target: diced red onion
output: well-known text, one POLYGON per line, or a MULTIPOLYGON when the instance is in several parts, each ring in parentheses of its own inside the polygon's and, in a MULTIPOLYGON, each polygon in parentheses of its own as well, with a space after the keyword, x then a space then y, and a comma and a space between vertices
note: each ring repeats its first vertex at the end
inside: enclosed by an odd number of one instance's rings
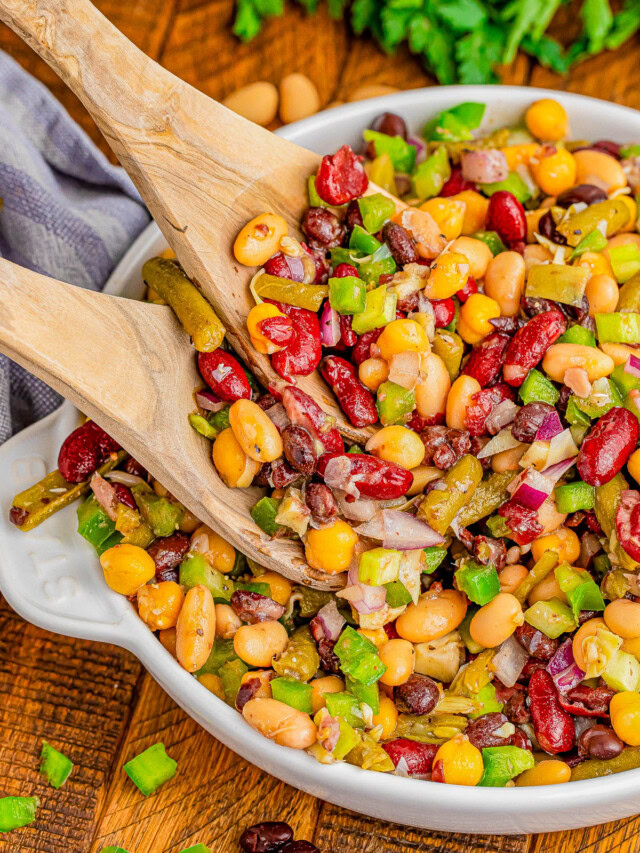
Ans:
POLYGON ((134 486, 140 483, 147 483, 142 477, 120 470, 115 470, 108 472, 104 475, 107 480, 124 485, 128 487, 134 486))
POLYGON ((560 434, 563 430, 562 424, 559 416, 556 410, 546 415, 536 434, 535 439, 545 441, 550 440, 556 435, 560 434))
POLYGON ((577 456, 579 452, 569 428, 567 428, 560 433, 554 436, 550 441, 549 451, 547 457, 546 468, 551 467, 556 463, 577 456))
POLYGON ((357 579, 357 569, 349 571, 349 586, 337 592, 336 596, 347 600, 360 614, 367 615, 376 612, 384 607, 386 599, 386 587, 382 586, 372 586, 359 582, 361 581, 352 582, 354 575, 357 579))
POLYGON ((347 492, 342 490, 334 489, 334 494, 339 503, 342 515, 346 518, 352 521, 367 522, 374 518, 380 509, 380 505, 378 501, 366 498, 358 498, 352 501, 347 500, 347 492))
POLYGON ((477 459, 483 459, 503 451, 517 447, 522 443, 513 437, 510 428, 503 429, 495 436, 481 449, 477 455, 477 459))
POLYGON ((208 390, 202 390, 196 393, 196 402, 199 407, 206 411, 217 412, 224 408, 228 404, 222 400, 214 393, 208 390))
POLYGON ((290 279, 297 282, 302 282, 304 278, 304 265, 302 259, 299 257, 290 256, 285 254, 284 257, 290 272, 290 279))
POLYGON ((315 618, 319 620, 326 639, 336 642, 345 624, 345 620, 338 610, 335 600, 331 600, 320 609, 315 618))
POLYGON ((567 459, 563 460, 547 467, 541 472, 544 477, 553 481, 554 485, 577 461, 577 457, 567 459))
POLYGON ((551 493, 553 489, 554 483, 539 472, 533 468, 527 468, 512 481, 507 488, 513 498, 523 505, 535 510, 539 509, 544 502, 551 493))
POLYGON ((345 455, 340 455, 329 460, 326 466, 323 478, 326 485, 333 489, 340 489, 358 499, 360 493, 352 479, 351 470, 351 460, 345 455))
POLYGON ((282 403, 278 402, 265 411, 265 413, 280 432, 291 423, 286 411, 282 403))
POLYGON ((421 138, 416 136, 410 136, 406 139, 408 143, 416 148, 416 165, 422 162, 426 159, 427 147, 425 141, 421 138))
POLYGON ((555 684, 561 694, 565 694, 580 684, 585 678, 585 672, 579 668, 577 664, 575 662, 565 670, 552 677, 555 684))
POLYGON ((466 180, 481 183, 492 183, 506 180, 509 174, 509 170, 505 154, 497 149, 483 149, 485 150, 461 151, 461 157, 462 177, 466 180))
POLYGON ((560 645, 549 661, 546 667, 547 672, 552 676, 556 675, 565 670, 570 666, 575 663, 572 647, 572 639, 570 638, 560 645))
POLYGON ((320 332, 322 344, 329 347, 336 346, 340 340, 341 336, 339 316, 336 310, 332 308, 327 299, 320 318, 320 332))
POLYGON ((518 641, 514 635, 511 635, 499 648, 492 662, 492 666, 496 675, 505 687, 513 687, 517 682, 529 658, 529 654, 518 641))
POLYGON ((629 374, 637 378, 640 378, 640 357, 634 355, 630 355, 627 360, 624 367, 624 372, 629 374))
POLYGON ((485 426, 491 435, 496 435, 504 427, 512 423, 520 408, 511 400, 502 400, 491 412, 488 416, 485 422, 485 426))
POLYGON ((420 355, 416 352, 406 351, 392 355, 389 364, 389 381, 393 382, 408 390, 412 390, 415 386, 419 377, 420 369, 420 355))
POLYGON ((383 509, 381 513, 368 523, 357 528, 356 532, 360 535, 376 539, 382 538, 384 548, 406 551, 419 549, 441 544, 446 540, 425 522, 406 512, 388 509, 383 509))
POLYGON ((582 568, 586 568, 594 555, 598 553, 601 549, 600 541, 597 535, 593 533, 588 533, 582 536, 580 546, 580 555, 575 565, 582 568))
POLYGON ((117 495, 113 486, 103 478, 98 472, 93 474, 90 483, 90 487, 94 494, 97 501, 106 512, 110 519, 115 522, 117 518, 116 508, 118 503, 117 495))

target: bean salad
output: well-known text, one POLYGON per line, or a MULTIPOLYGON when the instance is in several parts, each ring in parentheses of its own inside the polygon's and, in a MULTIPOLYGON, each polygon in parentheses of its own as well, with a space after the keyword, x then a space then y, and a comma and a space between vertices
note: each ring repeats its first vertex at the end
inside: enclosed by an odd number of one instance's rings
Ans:
POLYGON ((636 192, 640 194, 640 145, 571 139, 565 109, 552 99, 531 103, 520 125, 482 133, 483 103, 461 103, 433 118, 418 136, 410 134, 401 116, 384 112, 364 131, 361 154, 343 145, 308 179, 308 204, 297 240, 279 212, 265 211, 243 226, 232 248, 237 261, 253 269, 247 328, 256 351, 268 355, 281 382, 264 389, 223 344, 220 320, 169 252, 144 264, 149 300, 169 303, 193 340, 204 387, 197 389, 190 424, 211 442, 214 470, 229 488, 263 487, 251 515, 266 536, 299 539, 310 567, 345 578, 338 593, 310 589, 256 564, 203 524, 91 420, 76 429, 61 446, 57 470, 14 499, 10 520, 26 531, 78 498, 78 532, 96 548, 108 587, 127 597, 165 648, 210 692, 239 711, 251 727, 282 746, 304 750, 325 765, 341 760, 361 768, 441 783, 503 787, 563 783, 640 767, 640 240, 636 192), (344 439, 335 422, 295 381, 319 370, 352 427, 371 429, 362 445, 344 439))

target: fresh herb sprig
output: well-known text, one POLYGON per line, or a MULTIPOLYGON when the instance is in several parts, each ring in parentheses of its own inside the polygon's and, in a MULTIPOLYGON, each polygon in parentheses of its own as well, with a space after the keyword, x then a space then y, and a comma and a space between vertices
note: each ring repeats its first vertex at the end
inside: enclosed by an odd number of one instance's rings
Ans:
MULTIPOLYGON (((579 11, 582 28, 576 39, 566 47, 546 33, 559 7, 569 0, 327 0, 329 13, 336 20, 347 15, 355 35, 371 32, 385 52, 391 53, 405 41, 411 52, 420 56, 426 68, 443 84, 475 84, 499 82, 495 67, 513 62, 519 48, 542 64, 563 76, 578 62, 605 49, 616 49, 640 29, 640 0, 625 0, 622 9, 614 14, 608 0, 582 0, 579 11)), ((242 41, 251 41, 259 32, 265 18, 284 14, 284 0, 238 0, 233 31, 242 41)), ((311 14, 317 10, 318 0, 295 0, 311 14)))

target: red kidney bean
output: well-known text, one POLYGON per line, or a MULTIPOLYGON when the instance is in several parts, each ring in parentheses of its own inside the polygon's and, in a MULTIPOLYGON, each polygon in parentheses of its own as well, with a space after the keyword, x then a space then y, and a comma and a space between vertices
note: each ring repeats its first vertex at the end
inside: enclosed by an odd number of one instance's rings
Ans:
POLYGON ((301 477, 300 473, 291 467, 284 457, 280 458, 269 463, 264 463, 254 478, 253 485, 264 487, 269 486, 273 488, 285 488, 297 480, 301 477))
POLYGON ((382 333, 383 327, 365 333, 359 336, 351 355, 353 363, 358 366, 367 359, 371 357, 370 349, 372 344, 375 343, 382 333))
POLYGON ((559 700, 559 694, 551 675, 543 669, 534 672, 530 680, 528 690, 531 706, 531 713, 536 737, 541 747, 548 753, 553 755, 558 753, 570 751, 575 744, 575 732, 572 718, 562 707, 559 700))
POLYGON ((465 425, 471 436, 479 436, 487 433, 485 424, 488 417, 498 404, 506 400, 515 400, 515 395, 512 389, 505 383, 501 382, 473 394, 471 398, 471 404, 467 408, 465 415, 465 425))
POLYGON ((633 490, 623 490, 621 495, 616 517, 616 533, 621 546, 634 560, 640 561, 640 492, 633 490))
POLYGON ((289 842, 282 847, 280 849, 279 853, 320 853, 319 849, 313 844, 307 841, 301 840, 289 842))
POLYGON ((543 526, 539 523, 537 511, 531 509, 522 505, 515 500, 511 499, 501 506, 498 510, 498 514, 505 519, 506 523, 513 535, 514 541, 521 546, 531 543, 535 538, 541 534, 543 530, 543 526))
POLYGON ((247 590, 235 590, 231 596, 230 605, 241 620, 250 624, 266 621, 275 621, 283 615, 285 607, 267 596, 247 590))
POLYGON ((440 413, 428 418, 424 418, 418 415, 415 410, 405 425, 409 428, 417 432, 420 432, 428 426, 438 426, 444 424, 444 413, 440 413))
POLYGON ((123 466, 123 470, 130 474, 141 477, 142 479, 147 480, 149 476, 147 470, 138 462, 133 457, 129 457, 125 462, 123 466))
POLYGON ((399 266, 417 262, 418 257, 414 241, 408 231, 399 224, 390 221, 385 223, 382 230, 382 238, 389 248, 394 259, 399 266))
POLYGON ((339 320, 341 336, 341 339, 345 346, 350 347, 354 346, 357 342, 358 338, 357 334, 352 329, 352 315, 339 315, 339 320))
POLYGON ((9 513, 9 518, 11 523, 17 526, 22 525, 29 517, 29 513, 27 509, 15 506, 11 506, 9 513))
POLYGON ((472 744, 479 749, 509 745, 512 737, 512 732, 505 734, 499 731, 506 725, 510 728, 509 721, 503 713, 497 712, 493 712, 485 714, 470 722, 465 732, 472 744))
POLYGON ((128 487, 123 484, 117 483, 113 483, 115 494, 118 501, 131 509, 138 509, 131 491, 128 487))
POLYGON ((440 193, 440 196, 445 197, 457 194, 465 190, 477 190, 476 184, 463 178, 461 168, 458 166, 454 166, 451 171, 451 176, 445 183, 440 193))
POLYGON ((581 184, 564 191, 559 194, 555 202, 556 206, 566 209, 575 204, 580 203, 585 203, 589 205, 607 200, 608 196, 604 190, 597 186, 590 184, 581 184))
POLYGON ((217 349, 212 352, 202 352, 198 354, 198 365, 200 372, 208 386, 223 400, 230 402, 234 402, 239 399, 251 399, 251 388, 245 373, 239 361, 229 353, 221 349, 217 349))
POLYGON ((331 205, 342 205, 360 196, 366 191, 368 184, 368 179, 364 169, 362 157, 355 154, 348 145, 344 145, 333 155, 326 155, 322 160, 315 181, 316 189, 322 200, 331 205))
POLYGON ((290 423, 282 431, 281 435, 283 443, 284 454, 291 466, 305 476, 311 476, 315 471, 318 457, 312 436, 305 428, 290 423))
POLYGON ((332 420, 311 397, 300 389, 288 385, 282 393, 282 403, 291 422, 306 429, 313 437, 317 441, 321 442, 326 453, 341 453, 344 449, 344 443, 337 429, 332 426, 332 420))
POLYGON ((555 411, 555 408, 549 404, 540 402, 535 402, 524 405, 516 414, 512 427, 512 431, 513 437, 522 442, 531 443, 535 440, 537 432, 547 416, 555 411))
POLYGON ((437 744, 425 744, 404 738, 397 738, 382 745, 396 768, 402 758, 406 765, 406 771, 409 776, 424 776, 431 772, 434 758, 439 748, 437 744))
POLYGON ((383 626, 386 634, 389 639, 399 639, 399 635, 395 627, 395 623, 389 622, 383 626))
POLYGON ((351 276, 359 278, 359 274, 357 268, 351 264, 345 263, 340 263, 336 268, 333 274, 333 277, 341 278, 344 277, 351 276))
POLYGON ((320 476, 324 476, 327 465, 330 459, 340 456, 345 457, 350 461, 351 469, 351 477, 361 495, 382 500, 391 500, 404 496, 413 483, 413 474, 398 464, 363 454, 348 454, 326 453, 319 459, 317 472, 320 476))
POLYGON ((245 853, 270 853, 277 850, 293 839, 293 830, 287 823, 267 821, 252 826, 244 830, 239 840, 240 846, 245 853))
POLYGON ((71 433, 65 440, 60 449, 58 457, 58 467, 63 477, 70 483, 78 483, 88 478, 93 472, 110 458, 111 454, 116 453, 121 449, 118 443, 93 421, 87 421, 71 433))
POLYGON ((611 727, 601 724, 597 724, 583 731, 578 740, 578 750, 580 757, 601 760, 610 760, 618 756, 624 748, 623 743, 611 727))
POLYGON ((530 722, 531 716, 526 703, 527 698, 525 689, 522 685, 518 684, 511 688, 506 688, 498 679, 494 679, 493 683, 496 689, 496 694, 499 701, 503 703, 502 713, 506 716, 509 721, 516 725, 530 722))
POLYGON ((306 210, 302 220, 301 226, 311 248, 324 250, 340 246, 345 234, 345 228, 335 214, 323 207, 311 207, 306 210))
POLYGON ((503 375, 506 382, 518 388, 523 382, 530 369, 536 366, 547 350, 566 330, 566 320, 560 311, 550 310, 532 317, 515 335, 506 349, 503 371, 503 375))
POLYGON ((518 679, 519 682, 527 683, 533 674, 540 669, 546 669, 545 663, 534 658, 530 658, 525 664, 521 673, 518 679))
POLYGON ((169 536, 157 538, 149 547, 147 551, 154 561, 156 570, 155 578, 158 583, 167 580, 177 580, 177 569, 189 549, 189 538, 181 532, 177 532, 169 536))
POLYGON ((352 364, 337 356, 328 356, 323 359, 320 369, 323 377, 331 387, 338 400, 339 404, 353 426, 362 427, 376 423, 378 419, 378 412, 373 398, 371 394, 360 381, 352 364))
POLYGON ((455 304, 452 298, 446 298, 448 299, 436 300, 432 300, 431 304, 434 310, 435 328, 443 328, 449 325, 453 320, 455 313, 455 304))
POLYGON ((583 480, 592 486, 599 486, 610 481, 622 468, 638 443, 639 427, 637 419, 628 409, 616 406, 611 409, 600 418, 583 439, 577 461, 577 468, 583 480))
POLYGON ((469 451, 471 442, 469 435, 466 431, 450 428, 443 425, 431 425, 421 430, 420 436, 425 446, 425 456, 422 464, 433 465, 441 470, 448 470, 460 458, 469 451))
POLYGON ((461 372, 476 379, 483 388, 490 384, 499 374, 502 367, 505 351, 510 341, 510 336, 502 332, 494 332, 474 347, 461 372))
POLYGON ((295 335, 293 324, 290 317, 285 316, 267 317, 257 323, 257 327, 259 332, 265 336, 268 340, 277 345, 286 347, 293 342, 295 335))
POLYGON ((559 700, 564 710, 576 716, 597 717, 609 717, 609 704, 615 692, 606 686, 592 687, 585 685, 579 685, 565 694, 560 694, 559 700))
POLYGON ((524 730, 516 726, 516 730, 510 740, 510 745, 526 750, 533 751, 533 746, 529 738, 524 730))
POLYGON ((549 661, 558 649, 559 641, 548 637, 540 631, 527 623, 516 628, 515 637, 531 656, 543 661, 549 661))
POLYGON ((525 211, 522 205, 513 194, 507 191, 498 191, 491 196, 487 215, 486 229, 496 231, 504 242, 510 244, 525 240, 527 231, 525 211))
POLYGON ((278 252, 267 261, 264 265, 265 272, 271 275, 301 282, 303 279, 303 271, 300 270, 299 265, 293 267, 289 264, 288 259, 282 252, 278 252))
POLYGON ((293 324, 294 332, 293 340, 286 348, 275 353, 271 357, 272 366, 281 377, 292 383, 294 376, 306 376, 312 373, 318 365, 322 356, 320 329, 317 314, 309 310, 287 305, 277 302, 273 302, 278 308, 290 317, 293 324))
POLYGON ((478 286, 474 277, 469 275, 464 287, 461 290, 457 291, 455 295, 459 300, 462 303, 466 302, 469 297, 478 291, 478 286))
POLYGON ((324 522, 338 515, 339 509, 337 502, 329 487, 321 483, 309 483, 306 488, 305 493, 305 502, 315 520, 319 522, 324 522))
POLYGON ((440 698, 440 693, 437 683, 428 676, 414 673, 401 685, 394 687, 394 698, 399 706, 406 709, 410 714, 428 714, 434 709, 440 698))

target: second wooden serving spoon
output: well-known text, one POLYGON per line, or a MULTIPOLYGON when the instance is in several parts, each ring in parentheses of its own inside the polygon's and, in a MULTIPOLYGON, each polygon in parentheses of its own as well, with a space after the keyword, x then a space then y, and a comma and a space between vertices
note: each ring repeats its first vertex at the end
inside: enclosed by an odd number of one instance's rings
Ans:
MULTIPOLYGON (((200 286, 226 327, 228 341, 266 388, 279 380, 268 360, 251 346, 245 320, 252 304, 247 283, 254 271, 237 265, 230 249, 239 230, 249 220, 265 210, 282 214, 295 229, 306 206, 306 178, 317 169, 320 157, 245 120, 171 74, 139 50, 87 0, 0 0, 0 16, 62 77, 87 108, 134 183, 188 275, 200 286)), ((317 587, 336 588, 344 579, 315 571, 306 565, 299 543, 267 539, 250 519, 249 510, 258 497, 258 490, 229 490, 216 475, 204 441, 188 426, 187 415, 193 408, 192 390, 198 383, 193 350, 168 309, 79 290, 1 261, 0 349, 60 391, 100 424, 200 518, 255 560, 292 578, 317 587)), ((317 372, 297 382, 335 419, 343 434, 356 441, 365 441, 371 432, 350 426, 317 372)))

